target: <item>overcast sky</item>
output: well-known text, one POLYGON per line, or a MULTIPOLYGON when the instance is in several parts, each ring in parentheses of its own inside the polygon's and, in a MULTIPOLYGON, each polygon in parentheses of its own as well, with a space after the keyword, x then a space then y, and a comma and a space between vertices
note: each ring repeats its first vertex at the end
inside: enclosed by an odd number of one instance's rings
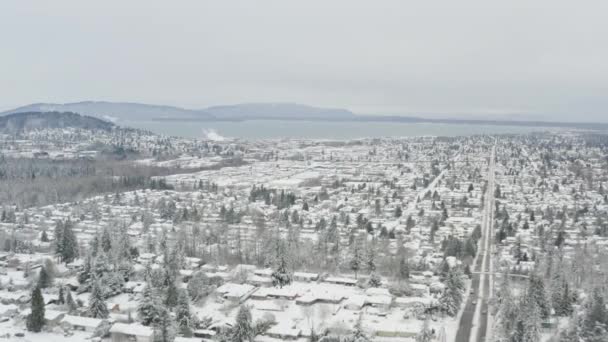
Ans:
POLYGON ((73 0, 2 0, 0 6, 0 110, 35 102, 69 102, 87 100, 125 101, 175 105, 190 108, 246 102, 295 102, 321 106, 344 107, 360 113, 484 117, 501 117, 506 115, 559 120, 608 121, 608 1, 517 0, 503 1, 310 0, 290 1, 242 0, 192 1, 116 0, 91 1, 73 0))

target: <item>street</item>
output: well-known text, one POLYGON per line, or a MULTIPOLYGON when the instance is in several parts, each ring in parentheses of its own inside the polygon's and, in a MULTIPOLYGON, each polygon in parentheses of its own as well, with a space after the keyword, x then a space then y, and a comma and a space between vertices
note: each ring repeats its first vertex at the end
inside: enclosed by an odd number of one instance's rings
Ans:
POLYGON ((491 272, 491 245, 493 241, 493 231, 492 227, 493 221, 494 197, 495 149, 497 148, 494 146, 491 153, 488 169, 488 184, 485 197, 484 208, 484 212, 482 222, 482 242, 477 253, 477 258, 473 270, 476 271, 482 271, 482 273, 474 273, 471 284, 471 288, 474 292, 468 296, 460 321, 458 330, 455 341, 458 342, 481 342, 486 340, 488 322, 489 308, 488 303, 491 296, 490 281, 491 275, 487 273, 491 272))

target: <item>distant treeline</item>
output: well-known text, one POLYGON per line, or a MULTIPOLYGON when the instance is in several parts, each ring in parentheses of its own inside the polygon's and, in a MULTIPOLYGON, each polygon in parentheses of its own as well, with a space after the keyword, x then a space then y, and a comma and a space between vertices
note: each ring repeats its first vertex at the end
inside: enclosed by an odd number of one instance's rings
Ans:
POLYGON ((172 188, 161 178, 152 178, 171 174, 195 172, 200 169, 183 169, 134 164, 130 161, 123 161, 105 160, 101 161, 84 159, 56 161, 44 159, 30 159, 0 158, 0 203, 22 207, 27 207, 45 205, 53 203, 78 201, 91 196, 107 193, 147 188, 154 189, 168 189, 172 188))

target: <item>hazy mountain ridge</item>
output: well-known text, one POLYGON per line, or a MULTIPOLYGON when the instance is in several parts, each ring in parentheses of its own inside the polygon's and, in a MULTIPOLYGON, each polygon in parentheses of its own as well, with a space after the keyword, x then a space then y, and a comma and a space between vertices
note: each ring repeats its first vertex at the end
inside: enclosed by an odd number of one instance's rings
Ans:
POLYGON ((90 101, 60 104, 46 103, 38 103, 28 105, 11 110, 2 113, 2 115, 23 112, 46 112, 50 111, 65 112, 72 112, 104 119, 112 121, 121 120, 140 120, 156 118, 175 117, 179 118, 184 117, 195 117, 203 119, 206 118, 211 119, 212 117, 203 111, 197 110, 192 110, 171 106, 143 104, 138 103, 120 102, 90 101))
POLYGON ((129 120, 174 119, 219 120, 239 120, 268 118, 273 119, 338 119, 353 118, 355 114, 345 109, 323 108, 291 103, 252 103, 209 107, 205 109, 186 109, 172 106, 117 102, 91 101, 61 104, 43 103, 31 104, 1 113, 3 115, 22 112, 43 112, 47 111, 72 112, 101 118, 112 121, 129 120))
POLYGON ((0 115, 5 115, 23 112, 73 112, 94 117, 113 122, 146 120, 165 121, 233 121, 258 120, 302 120, 325 121, 393 122, 463 124, 503 125, 518 126, 561 127, 570 127, 586 129, 608 129, 608 123, 572 122, 559 122, 543 119, 537 115, 528 117, 521 114, 513 116, 506 115, 496 116, 489 115, 484 119, 480 113, 472 117, 462 115, 461 119, 456 115, 442 118, 437 115, 404 116, 400 115, 375 115, 357 114, 345 109, 335 108, 324 108, 292 103, 247 103, 232 105, 213 106, 205 109, 187 109, 171 106, 121 102, 85 101, 83 102, 61 104, 43 103, 32 104, 0 113, 0 115))
POLYGON ((94 117, 81 115, 77 113, 69 112, 54 112, 29 112, 15 113, 0 117, 0 132, 8 133, 12 134, 34 129, 55 128, 79 128, 88 129, 109 130, 113 128, 115 124, 94 117))
POLYGON ((356 115, 349 110, 338 108, 324 108, 292 103, 245 103, 243 104, 216 106, 210 107, 204 110, 217 118, 232 119, 274 118, 281 119, 306 118, 313 119, 311 118, 323 119, 332 118, 336 119, 341 118, 352 118, 356 115))

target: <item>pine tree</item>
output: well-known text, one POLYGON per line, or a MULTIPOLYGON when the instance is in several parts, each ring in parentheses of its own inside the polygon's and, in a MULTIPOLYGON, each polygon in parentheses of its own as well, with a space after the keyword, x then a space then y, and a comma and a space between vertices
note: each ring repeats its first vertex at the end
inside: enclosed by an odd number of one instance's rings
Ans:
POLYGON ((397 206, 395 210, 395 217, 400 218, 402 215, 402 210, 401 206, 397 206))
POLYGON ((96 280, 92 288, 89 300, 89 304, 87 312, 90 317, 103 319, 108 318, 109 314, 105 300, 101 288, 100 281, 96 280))
POLYGON ((77 309, 78 307, 72 296, 71 292, 68 288, 66 296, 66 304, 70 312, 71 312, 77 309))
POLYGON ((371 287, 380 287, 381 285, 381 280, 379 276, 375 273, 372 273, 368 281, 368 285, 371 287))
POLYGON ((500 303, 498 314, 499 319, 500 323, 500 331, 503 336, 507 337, 512 333, 519 309, 519 308, 513 297, 511 290, 511 283, 510 285, 508 274, 505 272, 503 275, 503 280, 498 294, 500 303))
POLYGON ((40 287, 37 287, 33 290, 31 298, 31 312, 29 316, 28 314, 26 325, 28 331, 35 332, 40 332, 45 323, 45 306, 40 287))
POLYGON ((176 321, 179 328, 179 332, 183 335, 187 337, 191 337, 193 333, 193 329, 194 325, 193 318, 190 309, 190 302, 189 297, 186 291, 182 290, 179 293, 177 305, 176 310, 176 321))
POLYGON ((173 321, 169 311, 162 307, 159 311, 159 317, 153 325, 154 327, 154 342, 171 342, 174 340, 175 336, 174 322, 173 321))
POLYGON ((533 274, 530 278, 528 289, 528 294, 537 304, 540 311, 541 316, 543 319, 548 317, 550 313, 550 308, 548 304, 548 300, 546 294, 543 280, 539 277, 533 274))
POLYGON ((366 267, 370 274, 374 272, 376 269, 376 257, 375 244, 373 243, 368 247, 367 251, 366 260, 366 267))
POLYGON ((409 263, 405 256, 401 256, 399 267, 399 279, 401 280, 405 280, 409 279, 410 275, 410 270, 409 263))
POLYGON ((46 268, 44 266, 40 268, 38 282, 37 286, 42 289, 50 287, 52 284, 52 280, 46 268))
POLYGON ((71 262, 78 257, 78 244, 76 236, 73 231, 71 223, 69 221, 64 224, 61 245, 62 243, 61 253, 60 253, 62 261, 66 263, 70 263, 71 262))
POLYGON ((291 284, 292 280, 292 276, 289 270, 288 257, 288 253, 285 242, 278 238, 276 242, 275 250, 276 254, 275 264, 276 264, 274 272, 271 275, 273 286, 278 286, 281 288, 286 285, 291 284))
POLYGON ((87 254, 87 255, 84 261, 82 269, 78 275, 78 281, 80 284, 84 284, 87 282, 91 275, 92 261, 90 254, 87 254))
POLYGON ((605 331, 608 324, 608 309, 607 311, 604 297, 600 289, 594 289, 593 293, 588 303, 585 311, 581 334, 586 337, 591 341, 599 341, 599 339, 594 339, 594 337, 602 335, 602 331, 605 331))
POLYGON ((62 305, 65 304, 65 300, 64 287, 62 286, 59 287, 58 303, 62 305))
POLYGON ((62 221, 57 221, 54 230, 54 235, 55 253, 61 257, 63 253, 62 251, 63 245, 63 239, 64 225, 62 221))
POLYGON ((248 307, 241 305, 238 313, 236 319, 236 324, 232 331, 230 335, 230 342, 248 342, 253 340, 254 336, 254 330, 252 324, 252 318, 251 313, 248 307))
POLYGON ((110 234, 108 230, 108 228, 104 228, 102 232, 101 242, 101 246, 103 250, 103 251, 107 253, 111 248, 112 247, 110 234))
POLYGON ((462 271, 456 267, 452 267, 448 272, 446 279, 446 287, 442 295, 439 300, 439 303, 441 310, 450 316, 456 315, 459 309, 463 299, 463 294, 465 286, 462 271))
POLYGON ((165 300, 165 305, 170 308, 171 308, 175 307, 178 303, 178 290, 176 286, 174 281, 170 281, 167 287, 167 292, 165 300))
POLYGON ((363 257, 361 251, 361 247, 360 245, 356 240, 353 245, 352 253, 352 257, 350 261, 350 269, 355 272, 355 277, 357 280, 358 271, 360 271, 362 267, 363 259, 363 257))
POLYGON ((49 242, 49 240, 46 230, 44 230, 41 235, 40 240, 42 242, 49 242))
POLYGON ((160 318, 162 307, 157 295, 153 290, 150 284, 147 284, 142 293, 142 298, 139 304, 137 309, 139 317, 143 325, 147 326, 157 322, 160 318))

